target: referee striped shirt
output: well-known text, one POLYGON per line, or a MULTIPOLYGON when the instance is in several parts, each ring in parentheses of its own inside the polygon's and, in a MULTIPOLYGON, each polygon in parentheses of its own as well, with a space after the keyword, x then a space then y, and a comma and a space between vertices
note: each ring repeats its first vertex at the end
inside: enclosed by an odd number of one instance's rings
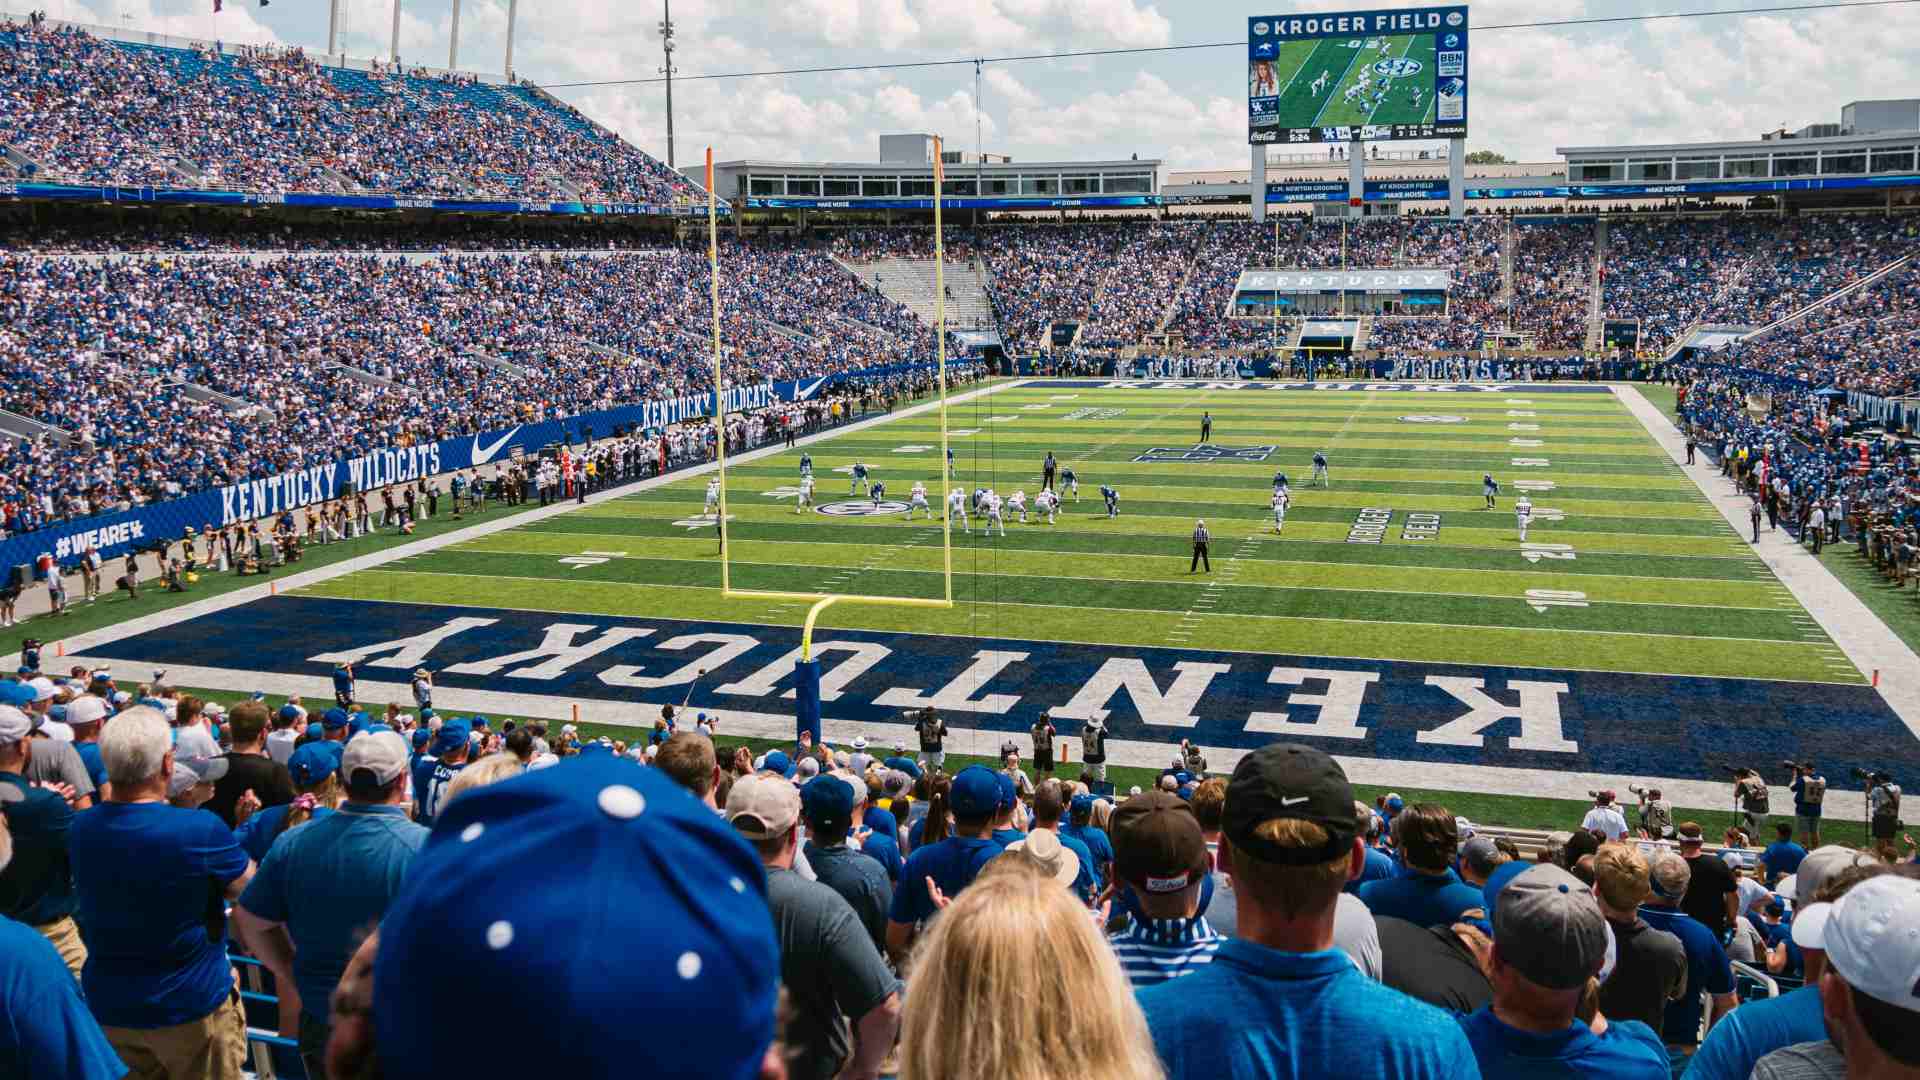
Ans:
POLYGON ((1139 989, 1192 973, 1210 962, 1224 939, 1213 930, 1203 916, 1190 919, 1136 919, 1128 929, 1111 936, 1109 940, 1132 986, 1139 989))

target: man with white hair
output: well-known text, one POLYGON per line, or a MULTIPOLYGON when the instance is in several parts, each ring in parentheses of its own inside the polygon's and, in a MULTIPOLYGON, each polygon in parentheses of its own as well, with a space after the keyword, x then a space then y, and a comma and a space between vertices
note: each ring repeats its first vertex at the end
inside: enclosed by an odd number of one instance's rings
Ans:
POLYGON ((335 813, 285 833, 275 842, 233 912, 236 929, 275 977, 280 990, 283 1028, 290 1013, 297 1014, 299 1050, 310 1077, 325 1077, 324 1057, 331 1026, 329 999, 368 927, 377 924, 398 894, 412 860, 429 836, 428 828, 408 820, 408 746, 397 732, 362 733, 344 748, 339 769, 348 797, 335 813))
POLYGON ((101 737, 101 750, 111 785, 111 799, 76 818, 70 838, 80 924, 87 927, 88 958, 81 977, 87 999, 108 1040, 136 1075, 240 1080, 246 1057, 245 1023, 226 950, 224 922, 207 917, 225 900, 238 899, 253 877, 255 867, 217 816, 167 805, 168 792, 177 770, 171 732, 163 713, 138 706, 114 718, 101 737))
POLYGON ((1711 999, 1711 1011, 1706 1021, 1709 1028, 1737 1006, 1732 968, 1717 934, 1700 921, 1680 909, 1681 899, 1686 895, 1691 878, 1690 860, 1665 850, 1649 858, 1651 897, 1640 909, 1640 917, 1652 928, 1674 934, 1681 942, 1687 961, 1686 992, 1665 1007, 1663 1038, 1674 1061, 1690 1058, 1700 1043, 1703 995, 1711 999))
MULTIPOLYGON (((32 928, 10 918, 0 917, 0 1015, 8 1019, 0 1028, 0 1064, 26 1066, 19 1075, 54 1076, 76 1080, 119 1080, 127 1071, 91 1015, 75 981, 53 946, 32 928)), ((0 877, 4 877, 15 855, 7 818, 0 815, 0 877)))

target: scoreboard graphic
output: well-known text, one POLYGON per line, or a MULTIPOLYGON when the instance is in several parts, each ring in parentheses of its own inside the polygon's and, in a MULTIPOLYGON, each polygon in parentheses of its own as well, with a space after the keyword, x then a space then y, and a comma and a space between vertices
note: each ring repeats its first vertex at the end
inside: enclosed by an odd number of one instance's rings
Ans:
POLYGON ((1254 17, 1249 20, 1248 114, 1250 144, 1310 144, 1465 137, 1467 131, 1468 63, 1468 8, 1461 6, 1302 15, 1254 17))

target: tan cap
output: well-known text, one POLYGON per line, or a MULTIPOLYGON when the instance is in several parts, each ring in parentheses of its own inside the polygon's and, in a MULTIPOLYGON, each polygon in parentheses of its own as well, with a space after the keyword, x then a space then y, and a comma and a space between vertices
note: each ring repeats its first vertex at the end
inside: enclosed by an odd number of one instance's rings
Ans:
POLYGON ((725 818, 745 838, 755 840, 773 839, 784 835, 793 828, 799 817, 801 808, 800 792, 792 783, 778 776, 752 775, 741 778, 734 783, 729 793, 725 810, 725 818))

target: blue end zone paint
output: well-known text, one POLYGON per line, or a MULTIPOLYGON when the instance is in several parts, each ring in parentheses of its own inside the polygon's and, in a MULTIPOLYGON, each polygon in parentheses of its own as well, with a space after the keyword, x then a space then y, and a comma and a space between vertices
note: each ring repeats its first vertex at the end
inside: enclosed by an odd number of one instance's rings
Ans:
POLYGON ((1479 394, 1547 393, 1552 394, 1610 394, 1611 388, 1602 384, 1552 383, 1413 383, 1345 381, 1279 382, 1270 381, 1121 379, 1093 382, 1083 379, 1036 379, 1025 382, 1023 389, 1075 388, 1082 389, 1165 390, 1329 391, 1397 392, 1479 394))
MULTIPOLYGON (((1784 757, 1818 760, 1830 777, 1857 766, 1909 771, 1920 762, 1920 745, 1873 689, 1863 686, 1407 663, 1158 648, 1135 648, 833 630, 817 636, 823 710, 830 719, 898 723, 902 709, 932 700, 955 726, 1022 733, 1049 707, 1063 734, 1076 735, 1089 709, 1104 709, 1114 738, 1170 742, 1184 736, 1211 747, 1250 748, 1280 739, 1310 742, 1338 754, 1441 763, 1720 781, 1725 765, 1765 766, 1784 757)), ((636 716, 682 699, 702 668, 693 697, 695 707, 790 712, 798 628, 501 610, 279 596, 102 646, 100 655, 158 666, 193 665, 321 677, 331 674, 332 655, 458 627, 413 656, 396 645, 358 658, 356 670, 368 679, 401 681, 414 666, 430 667, 439 686, 645 704, 636 716), (598 642, 601 650, 556 663, 544 647, 589 649, 598 642)))

